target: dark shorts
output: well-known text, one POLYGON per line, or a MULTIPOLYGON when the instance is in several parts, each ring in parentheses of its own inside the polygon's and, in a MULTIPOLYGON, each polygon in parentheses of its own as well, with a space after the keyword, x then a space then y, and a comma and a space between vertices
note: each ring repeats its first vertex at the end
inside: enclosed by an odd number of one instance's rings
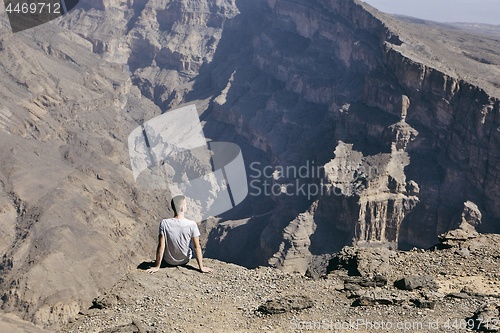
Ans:
POLYGON ((164 260, 163 259, 161 266, 161 268, 175 267, 179 267, 186 266, 189 262, 182 264, 178 265, 174 265, 170 264, 164 260))

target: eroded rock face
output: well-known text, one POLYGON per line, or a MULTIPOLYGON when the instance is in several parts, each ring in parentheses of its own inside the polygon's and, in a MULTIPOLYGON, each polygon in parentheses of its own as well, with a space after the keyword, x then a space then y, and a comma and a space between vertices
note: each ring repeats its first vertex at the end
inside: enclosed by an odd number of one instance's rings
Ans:
POLYGON ((61 24, 78 33, 91 43, 94 52, 103 56, 105 60, 129 66, 134 84, 138 86, 144 96, 156 102, 164 111, 184 102, 186 93, 194 89, 189 81, 200 73, 202 66, 206 66, 212 62, 222 36, 223 27, 228 20, 239 14, 239 10, 234 0, 212 1, 203 0, 197 1, 176 0, 172 1, 155 1, 145 0, 123 2, 99 1, 86 2, 61 24))
MULTIPOLYGON (((331 182, 348 193, 371 182, 365 198, 333 198, 328 204, 326 198, 320 198, 313 217, 308 217, 307 228, 310 240, 301 240, 303 251, 297 251, 293 242, 283 241, 283 230, 293 229, 296 217, 309 210, 310 205, 303 206, 282 196, 275 196, 276 212, 282 212, 284 207, 299 207, 292 217, 269 218, 269 227, 261 231, 262 236, 255 248, 263 262, 280 263, 287 255, 287 249, 294 256, 324 255, 340 248, 326 243, 347 244, 355 240, 387 243, 404 248, 415 246, 427 247, 436 243, 438 234, 455 227, 451 223, 465 200, 474 200, 483 188, 471 173, 496 167, 484 164, 480 167, 456 161, 465 153, 451 153, 447 147, 459 147, 457 140, 460 136, 461 147, 471 147, 464 135, 470 136, 471 142, 483 142, 484 152, 474 163, 494 158, 497 139, 491 141, 485 133, 497 136, 494 113, 498 113, 498 101, 481 90, 444 73, 406 57, 398 41, 378 19, 368 14, 358 4, 317 1, 273 1, 261 12, 262 22, 274 22, 270 25, 250 25, 249 45, 239 45, 246 51, 232 54, 243 59, 226 64, 229 68, 214 65, 212 78, 221 92, 214 100, 213 115, 216 120, 230 125, 254 147, 264 152, 271 166, 302 166, 309 160, 326 163, 339 154, 337 162, 357 170, 358 159, 364 159, 364 167, 381 164, 380 172, 387 175, 367 181, 364 176, 332 171, 331 182), (457 129, 464 116, 480 130, 470 132, 457 129), (480 96, 471 100, 470 112, 466 113, 466 96, 480 96), (340 162, 342 154, 349 154, 345 162, 340 162), (465 184, 469 176, 474 185, 465 184), (337 147, 339 140, 346 145, 337 147), (357 223, 357 234, 352 230, 357 223)), ((495 211, 493 189, 485 194, 489 213, 495 211)), ((482 230, 495 229, 496 212, 489 221, 481 226, 482 230)), ((304 239, 303 229, 297 230, 298 235, 284 238, 304 239)), ((282 179, 277 182, 283 186, 295 179, 282 179)), ((236 28, 238 21, 237 16, 230 29, 236 28)), ((251 14, 242 10, 241 18, 251 14)), ((488 183, 496 189, 496 180, 488 183)))
MULTIPOLYGON (((387 178, 372 179, 366 197, 327 204, 320 199, 313 220, 317 227, 304 248, 313 247, 312 256, 324 255, 354 240, 387 242, 403 248, 432 246, 437 240, 437 235, 456 226, 452 222, 464 201, 473 200, 481 207, 484 216, 480 231, 494 231, 500 213, 494 199, 499 195, 497 163, 487 162, 497 160, 499 102, 491 93, 457 78, 455 73, 445 73, 440 59, 434 69, 429 59, 431 50, 423 44, 420 59, 415 52, 421 40, 404 40, 410 37, 394 21, 355 1, 294 1, 282 0, 245 2, 223 1, 167 1, 159 3, 145 0, 118 4, 103 2, 76 12, 62 24, 78 31, 107 59, 128 64, 132 72, 133 82, 149 98, 163 109, 189 101, 198 101, 200 110, 210 110, 205 130, 211 138, 230 137, 246 144, 247 159, 272 166, 299 166, 310 160, 322 165, 333 159, 339 140, 352 147, 349 157, 356 161, 355 151, 361 153, 365 164, 382 165, 380 172, 388 172, 387 178), (106 36, 110 32, 125 31, 113 40, 106 36), (325 239, 335 239, 336 246, 324 246, 325 239), (396 170, 403 164, 404 182, 396 170), (352 231, 353 220, 358 224, 356 236, 352 231), (254 148, 264 155, 257 158, 254 148), (92 20, 102 22, 98 27, 92 20)), ((273 196, 276 214, 281 214, 286 207, 295 206, 285 217, 270 216, 268 228, 257 228, 262 237, 235 236, 257 253, 254 263, 266 263, 272 257, 284 258, 282 231, 301 214, 309 210, 312 199, 273 196)), ((209 253, 231 253, 218 240, 208 246, 209 253)), ((364 176, 356 175, 354 182, 363 188, 364 176)), ((281 179, 282 185, 295 179, 281 179)), ((330 181, 337 183, 347 174, 330 181)))
MULTIPOLYGON (((417 196, 409 195, 406 189, 406 179, 403 170, 409 161, 407 154, 395 152, 367 158, 362 158, 358 167, 351 172, 356 176, 333 188, 341 189, 341 194, 346 196, 347 201, 354 197, 359 207, 359 212, 353 215, 353 241, 360 245, 366 243, 377 243, 386 244, 393 247, 397 247, 401 224, 406 215, 419 201, 417 196), (375 172, 381 174, 369 175, 361 171, 369 164, 376 167, 375 172)), ((337 157, 325 166, 328 178, 331 182, 337 182, 336 173, 346 173, 350 170, 338 166, 338 159, 349 159, 353 148, 341 142, 335 152, 337 157), (337 168, 336 172, 329 175, 328 171, 337 168)), ((348 206, 341 202, 336 211, 348 206)), ((323 199, 326 205, 328 199, 323 199)))
POLYGON ((280 245, 279 250, 269 261, 269 264, 275 267, 281 267, 284 271, 297 272, 305 274, 310 266, 311 262, 310 262, 312 255, 309 249, 311 245, 310 236, 315 232, 314 214, 315 206, 313 205, 309 211, 301 214, 288 225, 283 231, 283 240, 280 245))
POLYGON ((311 237, 317 229, 317 223, 314 218, 319 206, 327 207, 331 213, 345 217, 343 223, 345 230, 351 237, 353 244, 360 246, 379 246, 397 248, 399 239, 401 225, 405 217, 419 202, 419 188, 416 182, 406 180, 405 169, 410 163, 410 158, 406 150, 408 145, 419 133, 405 122, 409 101, 405 95, 401 97, 401 121, 388 127, 389 131, 388 136, 391 152, 366 157, 360 152, 354 151, 352 145, 340 141, 334 152, 335 158, 324 165, 326 194, 313 204, 308 212, 300 215, 284 229, 283 237, 284 241, 269 263, 287 270, 297 270, 304 273, 307 269, 307 264, 311 265, 311 237))
POLYGON ((0 62, 3 69, 0 74, 4 87, 0 93, 0 161, 0 236, 1 240, 0 283, 0 306, 2 311, 16 313, 24 319, 49 328, 53 331, 76 316, 99 292, 112 286, 154 240, 152 225, 159 223, 159 217, 166 213, 164 204, 168 199, 165 193, 153 193, 136 188, 128 166, 127 136, 140 120, 160 113, 156 105, 144 98, 122 67, 102 60, 94 54, 90 43, 73 32, 50 24, 26 34, 1 34, 0 62), (145 221, 156 220, 150 227, 145 221))
MULTIPOLYGON (((353 215, 357 220, 351 222, 354 227, 354 233, 353 242, 359 245, 377 243, 397 247, 401 224, 405 217, 415 206, 420 201, 416 195, 418 185, 413 181, 407 182, 404 168, 410 164, 410 157, 406 151, 408 144, 416 138, 418 132, 405 122, 409 103, 407 96, 402 96, 401 121, 390 126, 391 148, 391 153, 365 157, 360 152, 353 152, 351 145, 340 142, 335 151, 335 159, 325 165, 326 178, 333 187, 334 193, 338 188, 342 196, 358 198, 359 213, 353 215)), ((336 210, 340 210, 346 205, 342 205, 336 210)))
MULTIPOLYGON (((330 168, 325 185, 340 192, 340 196, 271 196, 253 198, 225 224, 205 224, 208 255, 252 266, 270 264, 301 273, 327 259, 346 244, 428 247, 437 241, 437 235, 457 227, 456 215, 462 212, 464 201, 474 201, 462 217, 479 231, 498 231, 500 186, 500 139, 499 94, 467 81, 462 73, 433 68, 433 53, 418 40, 400 38, 393 23, 356 0, 327 0, 213 1, 203 0, 129 1, 89 0, 55 24, 18 39, 2 36, 0 43, 3 88, 0 109, 0 127, 2 139, 0 184, 2 271, 2 309, 23 311, 24 318, 55 327, 66 322, 142 256, 151 256, 158 220, 165 213, 168 194, 137 190, 130 174, 125 138, 136 125, 182 103, 196 103, 205 123, 205 134, 214 141, 224 139, 241 144, 245 160, 267 166, 301 166, 311 161, 330 168), (414 53, 421 47, 429 55, 414 53), (48 272, 46 284, 39 281, 48 272), (99 268, 89 273, 88 266, 99 268), (377 174, 366 171, 376 167, 377 174)), ((280 186, 295 181, 293 175, 275 180, 280 186)), ((308 177, 303 183, 320 183, 318 177, 308 177)), ((475 246, 466 242, 469 253, 475 246)))

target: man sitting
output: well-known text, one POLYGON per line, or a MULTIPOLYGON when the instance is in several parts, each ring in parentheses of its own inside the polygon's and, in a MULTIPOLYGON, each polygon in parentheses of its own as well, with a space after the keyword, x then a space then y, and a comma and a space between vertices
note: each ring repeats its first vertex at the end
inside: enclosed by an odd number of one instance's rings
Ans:
POLYGON ((185 218, 185 214, 187 207, 186 198, 183 196, 176 196, 171 201, 171 206, 175 214, 175 218, 163 219, 160 223, 155 265, 147 270, 148 273, 154 273, 159 270, 163 259, 170 266, 186 265, 193 256, 190 246, 190 241, 192 240, 194 247, 195 256, 201 273, 208 273, 213 270, 204 266, 202 260, 202 252, 199 240, 200 233, 196 222, 185 218))

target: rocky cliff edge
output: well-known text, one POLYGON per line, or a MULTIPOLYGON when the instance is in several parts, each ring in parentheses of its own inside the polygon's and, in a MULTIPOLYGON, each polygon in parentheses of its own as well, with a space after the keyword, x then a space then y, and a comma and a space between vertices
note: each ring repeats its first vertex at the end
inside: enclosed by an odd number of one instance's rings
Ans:
MULTIPOLYGON (((95 299, 90 309, 81 311, 77 320, 64 328, 64 332, 280 332, 323 330, 373 332, 373 325, 385 325, 385 332, 401 332, 403 326, 414 332, 444 331, 467 332, 474 330, 499 332, 498 316, 500 309, 500 250, 497 245, 500 235, 478 234, 466 228, 460 233, 467 236, 457 239, 452 232, 441 236, 442 243, 428 250, 399 251, 346 247, 331 261, 328 274, 316 277, 308 277, 271 268, 250 269, 209 259, 206 264, 214 268, 212 274, 200 274, 193 259, 186 267, 165 268, 152 275, 140 269, 130 272, 105 294, 95 299), (453 245, 446 243, 453 238, 453 245)), ((146 262, 141 267, 148 267, 146 262)))

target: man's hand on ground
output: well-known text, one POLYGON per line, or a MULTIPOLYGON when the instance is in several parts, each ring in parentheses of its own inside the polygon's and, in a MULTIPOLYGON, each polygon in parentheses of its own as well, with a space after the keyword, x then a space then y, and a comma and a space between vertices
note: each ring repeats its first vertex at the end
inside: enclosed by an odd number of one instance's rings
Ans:
POLYGON ((213 271, 211 268, 207 267, 202 267, 204 268, 200 268, 200 271, 203 273, 209 273, 213 271))
POLYGON ((156 272, 159 271, 160 268, 158 267, 152 267, 146 270, 147 273, 151 273, 151 274, 156 272))

